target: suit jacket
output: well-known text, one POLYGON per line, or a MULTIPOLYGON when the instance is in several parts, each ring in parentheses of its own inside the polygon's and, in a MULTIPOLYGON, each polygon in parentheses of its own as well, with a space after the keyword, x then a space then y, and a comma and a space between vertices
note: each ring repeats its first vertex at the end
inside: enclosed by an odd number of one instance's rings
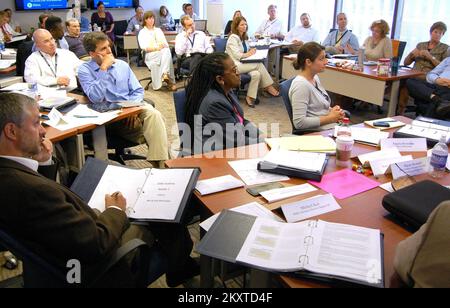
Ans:
POLYGON ((30 249, 50 262, 65 268, 67 261, 71 259, 76 259, 80 261, 82 266, 88 267, 106 260, 119 246, 122 235, 129 226, 129 222, 124 212, 114 209, 108 209, 98 217, 88 205, 70 190, 18 163, 9 159, 0 158, 0 193, 2 197, 1 205, 0 226, 15 237, 20 240, 30 249))
POLYGON ((410 287, 423 288, 450 287, 450 238, 449 234, 450 216, 450 201, 446 201, 439 206, 430 216, 426 224, 423 225, 421 229, 409 238, 402 242, 398 245, 394 262, 395 269, 404 282, 410 287))
MULTIPOLYGON (((211 90, 203 100, 200 106, 198 114, 202 116, 201 128, 203 133, 199 134, 195 133, 194 153, 199 154, 206 151, 201 151, 195 147, 195 144, 202 144, 212 151, 258 143, 260 133, 257 127, 253 125, 250 121, 246 120, 242 109, 236 96, 231 92, 231 103, 224 94, 216 90, 211 90), (234 108, 236 109, 244 120, 243 126, 240 122, 239 118, 234 108), (209 130, 207 126, 218 129, 214 131, 209 130), (229 129, 226 128, 228 124, 229 129)), ((196 122, 196 131, 200 130, 196 122)))

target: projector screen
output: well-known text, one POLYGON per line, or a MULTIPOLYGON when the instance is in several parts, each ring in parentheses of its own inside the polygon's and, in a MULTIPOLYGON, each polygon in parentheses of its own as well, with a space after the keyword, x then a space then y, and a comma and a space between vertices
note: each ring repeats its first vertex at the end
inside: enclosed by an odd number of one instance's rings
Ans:
POLYGON ((131 0, 95 0, 91 1, 91 9, 96 9, 97 7, 98 2, 102 1, 104 4, 106 8, 132 8, 137 4, 135 3, 139 1, 131 0))
POLYGON ((68 0, 15 0, 16 9, 17 11, 38 10, 42 10, 63 9, 67 9, 68 7, 68 0))

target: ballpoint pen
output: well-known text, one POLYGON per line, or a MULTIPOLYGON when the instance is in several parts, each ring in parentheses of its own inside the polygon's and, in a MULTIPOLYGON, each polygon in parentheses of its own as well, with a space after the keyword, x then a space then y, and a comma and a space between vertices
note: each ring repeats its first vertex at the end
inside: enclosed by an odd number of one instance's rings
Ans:
POLYGON ((88 116, 78 115, 74 115, 75 118, 98 118, 98 116, 88 116))

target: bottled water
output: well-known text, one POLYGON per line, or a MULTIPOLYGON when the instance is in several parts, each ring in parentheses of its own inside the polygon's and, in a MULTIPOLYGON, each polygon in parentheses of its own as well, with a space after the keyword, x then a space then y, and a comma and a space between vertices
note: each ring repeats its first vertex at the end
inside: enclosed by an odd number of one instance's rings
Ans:
POLYGON ((447 139, 446 135, 443 135, 441 138, 439 143, 435 145, 432 150, 432 154, 430 162, 430 171, 429 173, 431 177, 436 178, 441 178, 445 175, 445 171, 447 163, 448 155, 448 147, 446 143, 447 139))
POLYGON ((350 125, 350 121, 348 118, 344 118, 342 121, 342 123, 338 126, 337 131, 337 137, 343 136, 346 137, 352 137, 352 135, 350 125))
POLYGON ((5 44, 3 40, 4 39, 0 39, 0 52, 5 50, 5 44))

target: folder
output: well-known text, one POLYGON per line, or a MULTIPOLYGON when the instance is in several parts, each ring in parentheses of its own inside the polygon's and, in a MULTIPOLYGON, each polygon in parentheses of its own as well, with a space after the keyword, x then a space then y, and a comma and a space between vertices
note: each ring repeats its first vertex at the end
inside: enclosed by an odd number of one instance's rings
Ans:
POLYGON ((312 220, 296 224, 289 224, 256 217, 224 209, 196 248, 200 254, 235 264, 242 265, 274 273, 322 281, 333 284, 346 284, 365 287, 384 288, 384 247, 383 236, 379 230, 368 229, 354 226, 330 223, 312 220), (345 241, 350 241, 360 237, 359 245, 346 246, 345 241), (351 258, 365 266, 357 269, 346 258, 351 258), (333 238, 334 230, 342 230, 341 237, 333 238), (325 266, 320 264, 319 259, 330 258, 325 266), (366 266, 369 262, 373 262, 373 268, 367 270, 366 266), (327 247, 322 248, 323 240, 327 247), (339 255, 340 250, 344 251, 343 255, 339 255), (332 247, 330 251, 326 250, 328 246, 332 247), (347 251, 350 255, 345 256, 347 251))
POLYGON ((132 221, 166 222, 171 223, 180 223, 182 219, 200 174, 200 169, 179 168, 173 169, 135 169, 127 167, 109 165, 105 161, 89 158, 70 189, 80 196, 90 206, 100 211, 104 211, 104 196, 118 191, 122 193, 127 200, 127 214, 132 221))

